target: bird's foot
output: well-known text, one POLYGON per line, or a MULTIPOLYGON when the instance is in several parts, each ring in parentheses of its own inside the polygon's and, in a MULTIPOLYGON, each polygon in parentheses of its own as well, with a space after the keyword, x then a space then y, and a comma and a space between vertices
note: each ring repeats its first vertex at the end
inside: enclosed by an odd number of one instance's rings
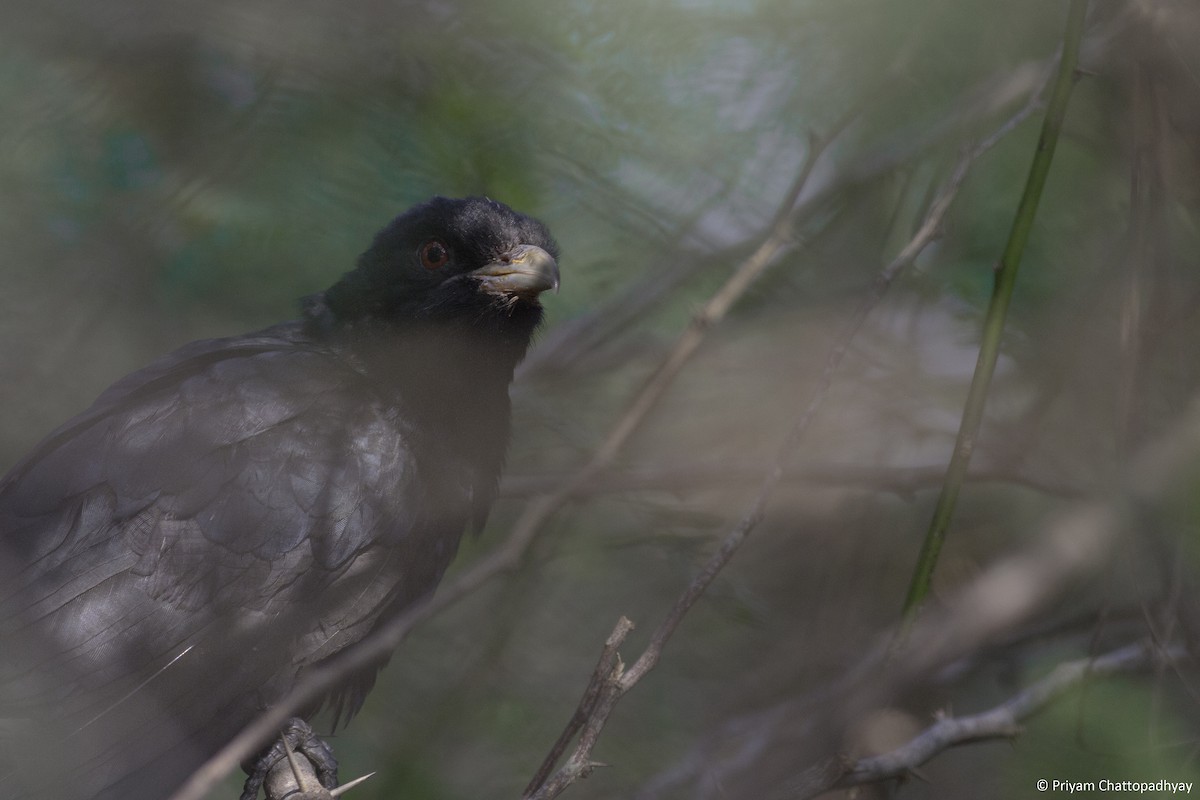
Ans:
POLYGON ((265 789, 267 800, 324 800, 333 796, 329 791, 337 788, 337 762, 329 745, 316 735, 306 721, 293 717, 282 729, 280 739, 243 766, 248 774, 240 800, 256 800, 260 789, 265 789))

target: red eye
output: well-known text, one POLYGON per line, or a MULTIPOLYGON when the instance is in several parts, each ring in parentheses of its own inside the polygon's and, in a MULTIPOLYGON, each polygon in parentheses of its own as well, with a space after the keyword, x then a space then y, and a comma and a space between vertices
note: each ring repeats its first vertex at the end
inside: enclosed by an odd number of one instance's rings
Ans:
POLYGON ((439 269, 449 261, 449 253, 445 246, 438 240, 430 240, 421 246, 419 253, 422 266, 431 271, 439 269))

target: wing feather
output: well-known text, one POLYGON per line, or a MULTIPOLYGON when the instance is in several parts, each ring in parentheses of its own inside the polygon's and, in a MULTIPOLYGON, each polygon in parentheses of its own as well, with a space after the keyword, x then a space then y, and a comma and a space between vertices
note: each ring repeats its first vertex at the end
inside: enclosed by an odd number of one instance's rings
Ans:
MULTIPOLYGON (((80 785, 94 796, 113 797, 131 788, 120 775, 185 756, 197 742, 221 742, 247 722, 254 709, 281 697, 302 669, 364 637, 381 616, 432 589, 449 561, 468 514, 468 499, 431 491, 414 456, 417 434, 363 376, 334 355, 298 341, 292 331, 191 345, 110 387, 89 410, 53 433, 0 484, 0 532, 11 555, 0 567, 0 635, 19 643, 0 664, 5 712, 36 718, 49 714, 75 732, 80 785), (139 763, 113 765, 114 752, 139 763), (106 732, 93 742, 88 731, 106 732)), ((351 709, 361 699, 365 678, 343 695, 351 709)), ((451 467, 435 467, 438 481, 451 467)))

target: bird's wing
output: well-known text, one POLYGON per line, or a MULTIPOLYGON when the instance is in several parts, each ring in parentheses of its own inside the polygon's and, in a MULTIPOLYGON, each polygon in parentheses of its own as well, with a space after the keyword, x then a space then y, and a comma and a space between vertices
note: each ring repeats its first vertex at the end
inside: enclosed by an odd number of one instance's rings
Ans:
MULTIPOLYGON (((413 431, 365 385, 365 379, 326 353, 294 347, 245 347, 238 344, 173 358, 130 376, 101 397, 93 408, 54 433, 10 474, 0 489, 0 520, 9 552, 19 552, 25 571, 40 578, 121 537, 123 562, 137 555, 136 572, 155 568, 183 525, 204 537, 193 546, 274 563, 303 544, 316 566, 334 570, 380 535, 381 513, 388 516, 388 536, 403 536, 419 498, 411 493, 413 431)), ((188 581, 187 574, 164 576, 188 581)))
POLYGON ((449 562, 466 514, 433 512, 427 482, 418 472, 414 453, 420 435, 352 369, 327 352, 267 335, 193 345, 115 384, 86 412, 53 433, 0 484, 0 535, 3 539, 0 592, 0 635, 21 642, 0 665, 0 697, 8 714, 37 714, 54 707, 72 736, 80 729, 104 729, 104 739, 82 748, 83 780, 116 786, 129 759, 173 761, 167 756, 200 736, 221 741, 286 691, 298 670, 360 639, 386 607, 429 591, 449 562))

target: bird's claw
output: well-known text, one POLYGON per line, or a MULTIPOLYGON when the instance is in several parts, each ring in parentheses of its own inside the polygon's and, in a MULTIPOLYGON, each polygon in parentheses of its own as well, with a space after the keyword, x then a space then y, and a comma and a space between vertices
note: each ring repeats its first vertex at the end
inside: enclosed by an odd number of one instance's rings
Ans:
POLYGON ((329 745, 316 735, 304 720, 294 717, 284 727, 278 740, 246 766, 247 777, 240 800, 256 800, 260 789, 264 789, 267 800, 328 800, 335 796, 332 792, 337 789, 337 762, 329 745))

